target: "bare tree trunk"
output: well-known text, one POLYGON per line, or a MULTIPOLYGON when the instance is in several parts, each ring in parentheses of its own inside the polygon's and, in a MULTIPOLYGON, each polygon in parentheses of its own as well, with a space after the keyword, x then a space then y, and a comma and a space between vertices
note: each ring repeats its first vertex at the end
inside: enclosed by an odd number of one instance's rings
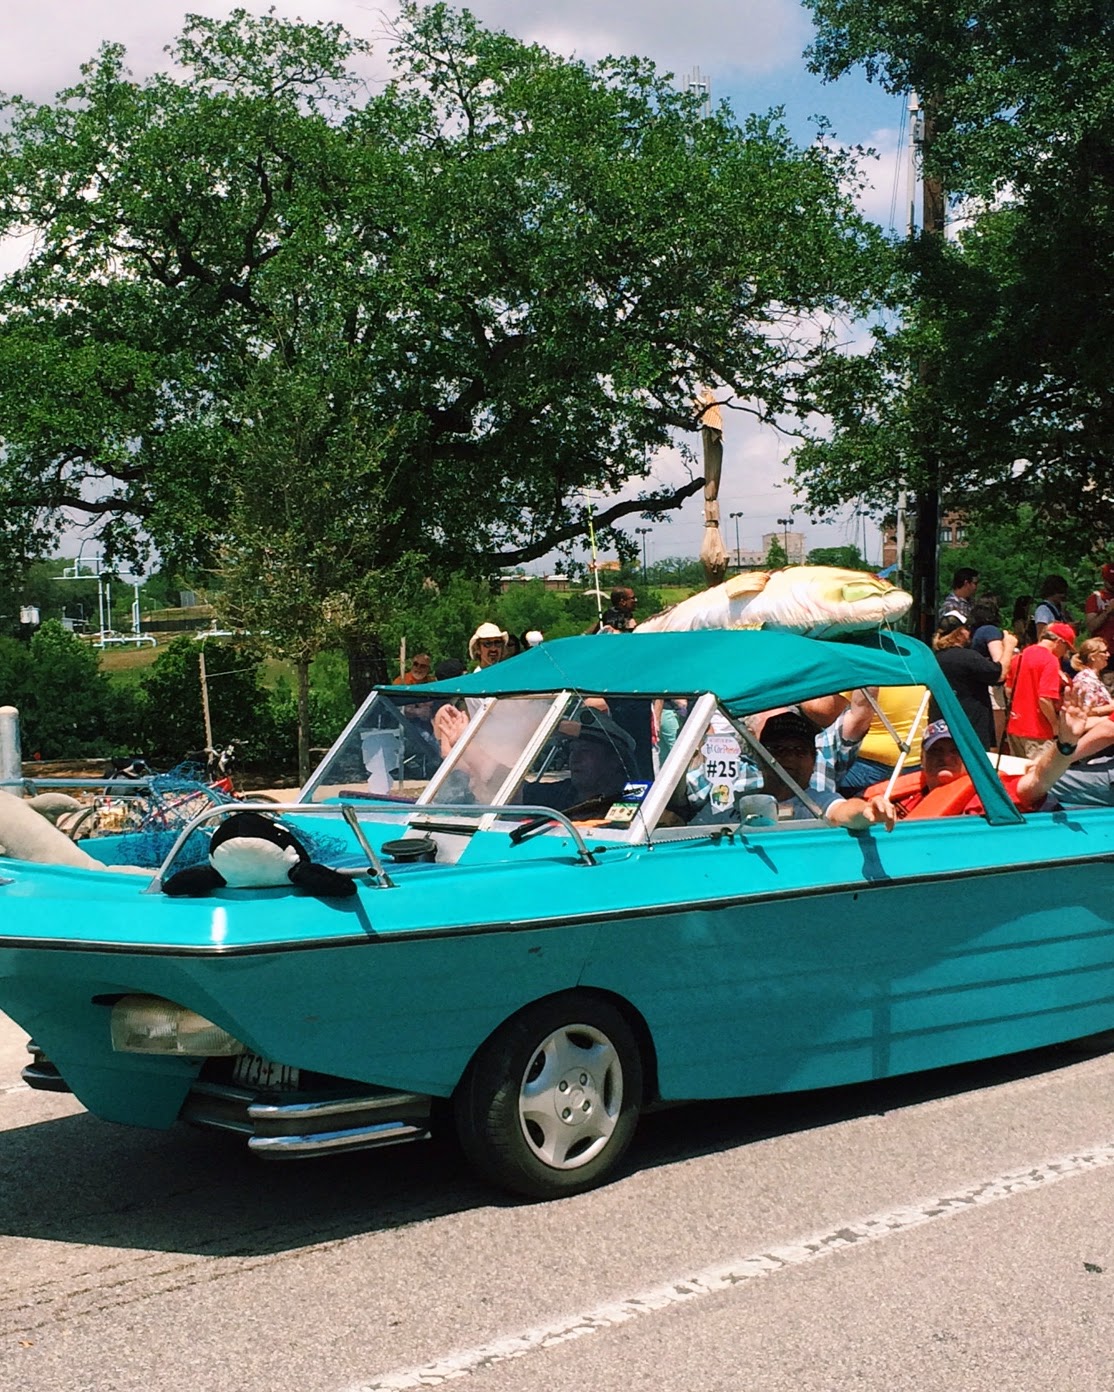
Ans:
POLYGON ((312 771, 310 759, 310 715, 309 692, 309 662, 303 659, 295 662, 298 727, 297 746, 299 781, 300 785, 304 785, 312 771))

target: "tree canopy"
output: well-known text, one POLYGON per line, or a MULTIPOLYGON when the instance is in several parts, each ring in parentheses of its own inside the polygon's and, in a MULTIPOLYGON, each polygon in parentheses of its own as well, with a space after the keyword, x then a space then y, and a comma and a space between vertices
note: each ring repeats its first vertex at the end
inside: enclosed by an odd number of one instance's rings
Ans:
POLYGON ((1008 521, 1024 503, 1035 508, 1064 554, 1082 554, 1114 532, 1114 160, 1114 11, 1097 0, 982 0, 972 7, 945 0, 806 0, 819 26, 810 54, 814 69, 832 79, 858 65, 889 90, 919 92, 929 123, 923 158, 926 173, 942 181, 956 218, 950 239, 920 237, 895 256, 891 299, 897 315, 877 330, 873 353, 832 373, 828 403, 836 430, 807 444, 798 457, 798 480, 818 510, 865 494, 880 510, 892 509, 900 480, 914 490, 937 481, 949 505, 1008 521))
MULTIPOLYGON (((762 419, 810 410, 826 360, 841 347, 840 319, 870 303, 875 235, 852 208, 853 159, 817 143, 795 148, 776 114, 736 123, 725 109, 703 116, 697 101, 636 57, 587 65, 483 28, 468 14, 439 6, 404 9, 393 43, 394 80, 370 93, 357 80, 364 44, 338 27, 248 16, 189 20, 166 72, 135 80, 118 45, 105 44, 72 87, 44 106, 9 96, 0 107, 0 234, 34 232, 28 263, 0 285, 0 534, 11 557, 41 553, 73 518, 88 524, 110 560, 154 549, 182 564, 211 564, 228 545, 233 568, 253 565, 276 509, 286 511, 282 564, 314 577, 311 607, 359 597, 356 579, 405 565, 484 576, 584 535, 583 489, 609 497, 645 475, 657 450, 698 427, 693 401, 702 384, 762 419), (268 490, 282 475, 297 474, 299 489, 268 490)), ((700 486, 698 480, 598 510, 596 527, 675 506, 700 486)), ((319 611, 287 638, 310 652, 319 611)))

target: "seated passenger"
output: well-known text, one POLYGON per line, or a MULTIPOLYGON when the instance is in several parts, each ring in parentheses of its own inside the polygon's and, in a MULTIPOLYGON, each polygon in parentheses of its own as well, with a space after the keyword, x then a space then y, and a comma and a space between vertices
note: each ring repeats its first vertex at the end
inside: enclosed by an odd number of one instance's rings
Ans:
POLYGON ((558 731, 569 740, 568 761, 569 778, 557 782, 525 781, 522 786, 521 801, 585 816, 603 812, 622 795, 624 788, 633 775, 636 742, 605 710, 586 704, 576 719, 559 721, 558 731))
POLYGON ((889 777, 901 752, 886 724, 887 720, 899 739, 910 748, 904 767, 910 771, 921 764, 921 752, 918 717, 925 688, 918 686, 877 688, 876 699, 885 721, 873 715, 861 745, 857 761, 849 772, 839 780, 838 787, 845 795, 859 794, 878 781, 889 777))
MULTIPOLYGON (((1058 782, 1068 771, 1078 743, 1087 726, 1087 711, 1082 698, 1069 690, 1065 695, 1060 711, 1057 739, 1048 743, 1030 767, 1020 774, 998 770, 999 779, 1012 802, 1024 812, 1050 810, 1058 805, 1058 782)), ((910 776, 907 786, 898 785, 890 796, 901 818, 918 808, 930 792, 955 784, 957 796, 954 804, 940 807, 935 815, 979 815, 985 812, 981 799, 971 786, 963 760, 945 721, 934 721, 927 727, 922 738, 922 767, 919 777, 910 776)), ((887 783, 877 783, 867 793, 884 792, 887 783)))
MULTIPOLYGON (((786 711, 766 718, 759 741, 800 789, 806 789, 815 809, 809 806, 777 770, 763 766, 760 790, 774 797, 779 805, 779 820, 813 820, 819 815, 831 825, 857 830, 880 824, 891 830, 895 819, 894 808, 884 796, 878 795, 868 798, 844 798, 833 789, 823 790, 810 786, 817 762, 815 726, 797 711, 786 711)), ((721 812, 714 820, 733 820, 734 804, 721 812)), ((752 792, 754 787, 734 790, 736 799, 739 791, 752 792)), ((699 814, 693 821, 709 820, 707 816, 699 814)))
MULTIPOLYGON (((800 712, 795 708, 779 708, 747 718, 747 724, 760 738, 766 722, 787 710, 806 718, 813 736, 816 757, 809 788, 817 792, 835 792, 841 779, 854 764, 859 752, 860 743, 873 717, 873 709, 868 698, 877 689, 869 688, 850 692, 850 702, 836 696, 839 712, 832 718, 824 714, 821 723, 812 717, 814 707, 827 705, 828 697, 815 702, 802 702, 800 712)), ((689 804, 711 803, 710 814, 698 815, 697 821, 723 820, 739 796, 763 791, 764 770, 749 752, 740 749, 737 733, 726 717, 716 714, 705 736, 705 751, 711 742, 709 736, 726 743, 730 758, 724 760, 722 748, 705 765, 690 772, 688 782, 689 804), (730 777, 730 785, 722 782, 730 777)))
POLYGON ((443 757, 438 736, 434 729, 432 721, 434 704, 431 700, 400 705, 404 743, 402 776, 413 779, 428 779, 435 772, 443 757))
MULTIPOLYGON (((1063 806, 1114 806, 1114 717, 1093 718, 1093 707, 1088 706, 1088 728, 1078 739, 1077 749, 1071 757, 1070 766, 1057 779, 1052 787, 1052 793, 1063 806)), ((1069 700, 1065 692, 1064 705, 1069 700)))

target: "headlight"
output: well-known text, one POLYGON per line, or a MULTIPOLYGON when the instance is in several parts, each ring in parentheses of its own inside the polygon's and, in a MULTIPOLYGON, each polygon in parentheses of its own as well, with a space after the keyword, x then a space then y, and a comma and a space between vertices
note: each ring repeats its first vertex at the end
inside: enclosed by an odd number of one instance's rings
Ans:
POLYGON ((154 996, 134 995, 122 998, 113 1005, 111 1016, 111 1041, 114 1051, 148 1054, 207 1056, 233 1056, 246 1052, 245 1046, 225 1030, 191 1010, 154 996))

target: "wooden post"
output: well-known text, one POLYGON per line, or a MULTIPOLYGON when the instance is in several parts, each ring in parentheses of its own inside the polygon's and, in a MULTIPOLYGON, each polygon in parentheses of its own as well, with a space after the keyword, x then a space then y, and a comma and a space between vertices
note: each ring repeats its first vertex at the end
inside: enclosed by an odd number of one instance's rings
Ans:
POLYGON ((204 736, 207 749, 214 749, 207 684, 207 674, 204 642, 200 644, 199 661, 199 669, 204 729, 204 736))

